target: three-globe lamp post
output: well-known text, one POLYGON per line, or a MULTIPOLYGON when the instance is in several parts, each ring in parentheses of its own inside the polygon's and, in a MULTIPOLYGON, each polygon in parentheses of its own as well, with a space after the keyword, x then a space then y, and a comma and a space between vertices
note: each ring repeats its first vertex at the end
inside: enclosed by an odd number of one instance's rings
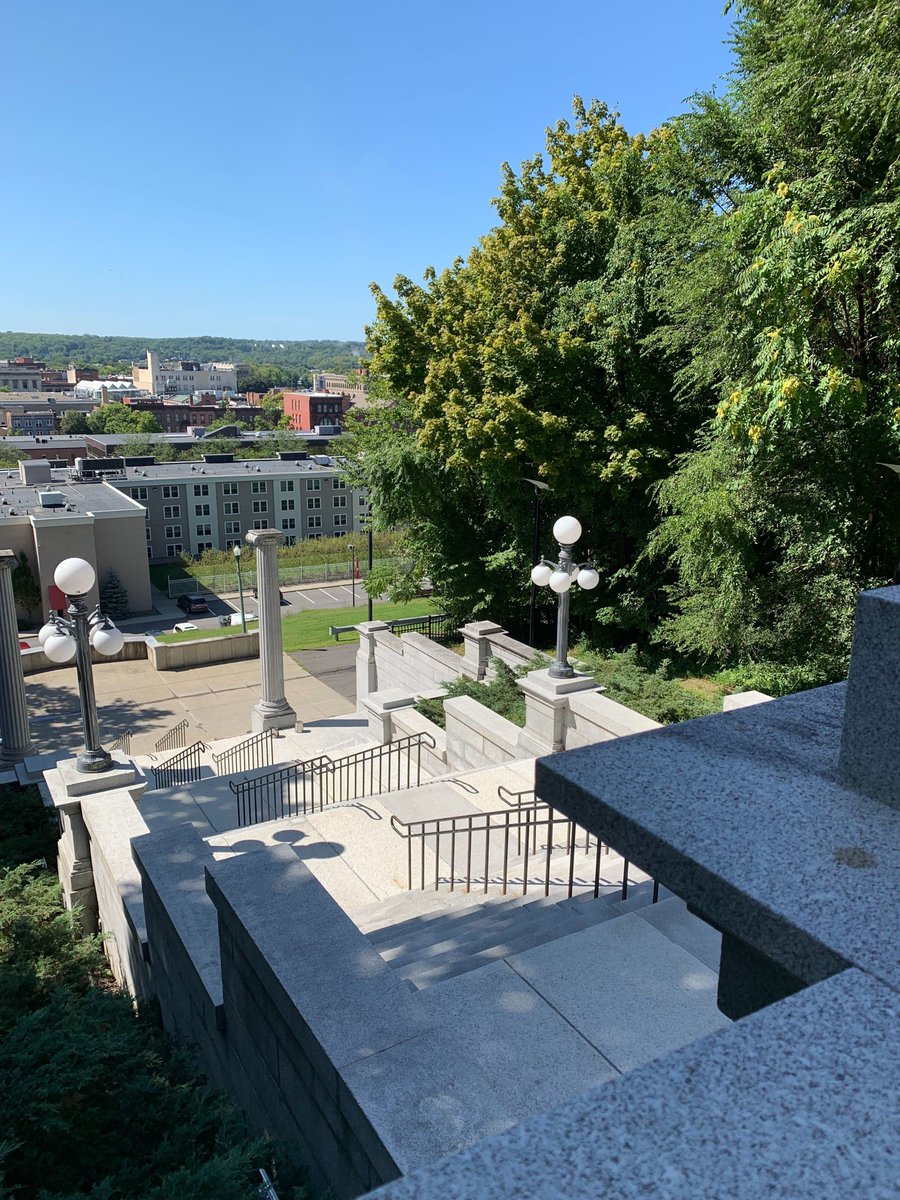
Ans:
POLYGON ((75 658, 84 736, 84 751, 76 758, 77 771, 95 773, 111 769, 114 764, 112 757, 100 744, 99 726, 91 665, 91 646, 105 656, 114 656, 123 649, 124 636, 98 606, 90 613, 84 598, 93 586, 96 578, 93 567, 85 560, 75 557, 64 559, 54 571, 54 582, 69 602, 67 617, 52 615, 39 632, 39 640, 48 659, 61 665, 75 658))
POLYGON ((247 628, 243 586, 242 575, 242 560, 241 556, 242 552, 240 542, 234 544, 232 551, 236 564, 240 603, 240 611, 242 630, 243 634, 247 632, 247 628))
POLYGON ((558 596, 558 608, 556 656, 548 671, 551 678, 562 679, 574 677, 575 672, 568 660, 568 635, 570 590, 574 582, 584 590, 593 590, 599 584, 599 574, 590 563, 575 564, 572 551, 582 534, 581 523, 573 516, 563 516, 556 521, 553 527, 553 535, 559 544, 559 557, 557 563, 544 558, 532 569, 531 580, 538 587, 549 586, 558 596))

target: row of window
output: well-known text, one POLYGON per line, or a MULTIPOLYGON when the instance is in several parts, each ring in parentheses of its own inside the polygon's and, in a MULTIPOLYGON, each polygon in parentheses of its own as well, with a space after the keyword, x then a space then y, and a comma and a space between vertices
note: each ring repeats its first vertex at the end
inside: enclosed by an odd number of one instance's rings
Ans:
MULTIPOLYGON (((181 505, 164 505, 163 514, 165 520, 177 519, 181 517, 181 505)), ((226 501, 223 505, 223 512, 226 517, 240 515, 240 501, 226 501)), ((251 503, 254 515, 268 512, 268 500, 256 500, 251 503)), ((194 505, 194 515, 198 517, 211 516, 211 507, 209 503, 194 505)), ((321 510, 321 497, 307 497, 307 510, 312 511, 321 510)), ((334 509, 342 509, 347 507, 347 496, 333 496, 333 505, 334 509)), ((289 498, 281 501, 281 511, 295 511, 295 499, 289 498)))
MULTIPOLYGON (((163 528, 166 542, 172 542, 182 537, 182 525, 168 525, 163 528)), ((212 536, 212 528, 210 523, 197 523, 195 527, 195 537, 202 538, 212 536)), ((241 534, 241 523, 237 521, 227 521, 225 525, 226 538, 241 534)), ((308 517, 307 527, 311 529, 322 529, 322 518, 319 514, 308 517)), ((335 514, 333 524, 336 529, 347 529, 347 516, 343 514, 335 514)), ((282 518, 281 523, 281 530, 296 530, 296 518, 282 518)), ((252 526, 256 529, 269 527, 264 520, 255 520, 252 526)), ((211 541, 209 544, 199 543, 198 550, 214 548, 211 541)), ((152 535, 149 527, 145 532, 148 543, 152 535)), ((234 543, 227 539, 226 549, 231 547, 234 543)))

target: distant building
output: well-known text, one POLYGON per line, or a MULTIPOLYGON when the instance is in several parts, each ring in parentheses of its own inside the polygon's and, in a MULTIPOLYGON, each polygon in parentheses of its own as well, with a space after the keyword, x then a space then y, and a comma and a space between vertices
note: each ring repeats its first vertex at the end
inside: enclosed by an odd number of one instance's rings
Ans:
POLYGON ((0 361, 0 388, 4 388, 14 391, 26 391, 37 392, 43 389, 42 374, 46 365, 29 358, 21 357, 16 359, 0 361))
POLYGON ((342 428, 345 413, 353 406, 353 401, 349 396, 323 392, 285 392, 283 403, 285 412, 289 418, 291 430, 311 430, 324 426, 342 428))
POLYGON ((157 351, 147 351, 147 367, 134 364, 132 370, 132 380, 135 387, 153 396, 175 395, 197 392, 210 392, 219 397, 234 394, 237 389, 237 368, 235 364, 201 363, 185 360, 170 361, 161 363, 157 351))
POLYGON ((95 406, 93 401, 64 396, 59 393, 42 392, 29 399, 19 396, 14 399, 7 397, 5 403, 0 399, 0 418, 7 432, 25 435, 46 435, 58 431, 62 416, 68 412, 90 413, 95 406))
POLYGON ((99 379, 99 370, 95 368, 69 366, 66 373, 67 381, 73 385, 83 381, 94 381, 99 379))
POLYGON ((347 395, 357 404, 368 396, 368 387, 367 383, 368 373, 365 369, 359 369, 350 375, 326 372, 314 372, 312 378, 312 389, 316 392, 326 392, 347 395))
POLYGON ((252 422, 258 411, 251 405, 223 405, 211 403, 213 397, 208 394, 203 398, 207 403, 200 403, 201 397, 182 396, 170 400, 140 398, 128 399, 129 407, 135 411, 152 413, 165 433, 182 433, 193 427, 206 427, 224 418, 234 421, 252 422))
POLYGON ((82 399, 91 398, 99 404, 106 403, 111 400, 123 400, 148 395, 145 391, 134 386, 131 380, 125 377, 91 380, 83 379, 75 385, 74 396, 82 399))

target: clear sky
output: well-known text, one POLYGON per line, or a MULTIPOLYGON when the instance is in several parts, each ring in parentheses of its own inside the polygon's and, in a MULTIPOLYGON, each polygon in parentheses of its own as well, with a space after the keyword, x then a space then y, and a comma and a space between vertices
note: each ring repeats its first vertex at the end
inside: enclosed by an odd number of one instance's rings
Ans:
POLYGON ((722 0, 442 0, 79 0, 7 0, 3 10, 4 65, 0 78, 3 161, 0 213, 6 233, 0 289, 0 329, 165 336, 212 334, 258 338, 360 338, 373 313, 370 280, 388 288, 397 272, 419 279, 426 265, 447 266, 491 227, 501 162, 518 163, 543 148, 545 127, 570 114, 573 94, 600 98, 619 110, 629 131, 647 130, 682 109, 687 95, 710 86, 730 67, 722 0))

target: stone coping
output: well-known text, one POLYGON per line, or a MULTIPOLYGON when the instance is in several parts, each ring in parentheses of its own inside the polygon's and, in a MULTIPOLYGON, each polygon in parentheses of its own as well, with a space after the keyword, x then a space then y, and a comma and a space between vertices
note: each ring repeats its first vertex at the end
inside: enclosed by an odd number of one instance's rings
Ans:
POLYGON ((900 811, 835 782, 846 686, 839 684, 579 749, 536 763, 536 787, 542 798, 615 846, 621 853, 684 898, 715 923, 807 983, 822 980, 852 963, 899 988, 900 811))

